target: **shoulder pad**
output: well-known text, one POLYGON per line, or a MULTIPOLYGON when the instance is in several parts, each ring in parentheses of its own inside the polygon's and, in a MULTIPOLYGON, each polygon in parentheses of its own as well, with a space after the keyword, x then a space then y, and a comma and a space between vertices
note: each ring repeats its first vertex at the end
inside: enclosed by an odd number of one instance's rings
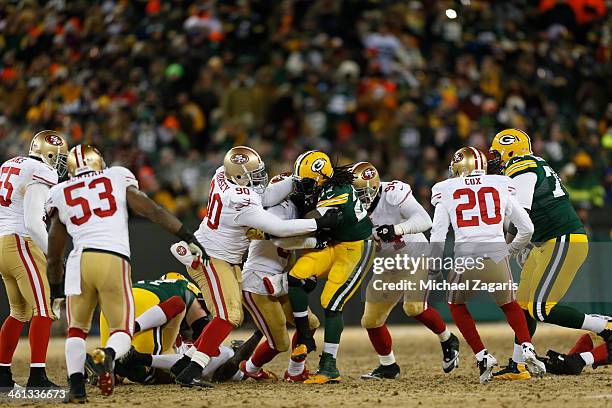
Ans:
POLYGON ((442 201, 445 188, 445 181, 437 183, 432 187, 431 196, 431 203, 434 207, 439 203, 442 201))
POLYGON ((395 206, 400 204, 408 198, 412 192, 410 185, 406 183, 400 181, 394 180, 386 185, 381 187, 385 196, 385 200, 390 204, 395 206))
POLYGON ((521 157, 516 157, 510 160, 506 166, 504 174, 509 177, 513 177, 517 175, 525 172, 534 171, 538 166, 534 157, 530 156, 519 156, 521 157))
POLYGON ((47 164, 36 160, 32 160, 32 169, 33 167, 32 176, 32 183, 41 183, 50 186, 55 186, 58 182, 58 176, 57 171, 47 164))

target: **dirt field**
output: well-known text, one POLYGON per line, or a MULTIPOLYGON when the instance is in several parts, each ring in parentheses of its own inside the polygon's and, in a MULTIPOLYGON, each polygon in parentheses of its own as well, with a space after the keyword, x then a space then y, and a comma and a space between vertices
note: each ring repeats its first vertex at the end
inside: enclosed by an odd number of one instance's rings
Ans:
MULTIPOLYGON (((344 334, 339 354, 339 367, 346 381, 339 384, 318 386, 298 384, 244 382, 218 385, 213 389, 185 389, 175 385, 161 386, 126 385, 117 387, 114 396, 103 398, 97 389, 88 389, 90 406, 143 406, 152 408, 256 406, 261 407, 306 407, 329 408, 343 406, 381 406, 422 407, 457 406, 523 407, 536 405, 546 407, 612 407, 612 369, 606 367, 593 370, 589 368, 579 377, 548 376, 542 379, 517 382, 494 382, 484 385, 479 384, 473 354, 462 340, 460 367, 450 374, 443 374, 440 363, 441 351, 436 338, 422 327, 412 326, 394 326, 392 330, 396 357, 402 369, 402 378, 397 381, 364 381, 359 379, 359 375, 377 365, 377 359, 363 330, 356 328, 347 329, 344 334)), ((501 364, 511 353, 512 335, 507 327, 496 324, 480 326, 483 339, 501 364)), ((578 336, 579 332, 542 325, 538 330, 535 344, 542 355, 549 347, 565 351, 578 336)), ((49 349, 49 376, 57 383, 65 384, 63 339, 54 339, 49 349)), ((16 380, 25 383, 29 358, 28 341, 21 341, 13 367, 16 380)), ((287 356, 279 356, 270 367, 281 376, 286 367, 287 356)), ((9 406, 51 406, 48 402, 31 403, 16 401, 9 406)), ((308 367, 315 369, 318 356, 312 356, 308 367)), ((242 332, 233 337, 246 338, 248 333, 242 332)), ((319 336, 318 345, 323 341, 319 336)))

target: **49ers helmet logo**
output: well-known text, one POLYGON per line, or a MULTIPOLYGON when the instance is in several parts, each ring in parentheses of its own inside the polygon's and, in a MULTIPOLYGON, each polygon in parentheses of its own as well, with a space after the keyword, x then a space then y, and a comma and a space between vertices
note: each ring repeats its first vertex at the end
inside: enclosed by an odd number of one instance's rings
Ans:
POLYGON ((247 155, 240 153, 234 154, 236 155, 231 156, 230 161, 235 164, 239 164, 240 165, 245 164, 249 161, 249 157, 247 155))
POLYGON ((55 146, 62 146, 63 144, 63 142, 61 138, 56 135, 52 134, 45 136, 45 141, 49 144, 55 146))
POLYGON ((311 168, 312 171, 318 173, 324 168, 326 164, 326 160, 322 158, 318 158, 312 163, 311 168))
POLYGON ((456 152, 453 157, 453 161, 454 163, 458 163, 462 161, 464 158, 464 157, 463 153, 459 152, 456 152))
POLYGON ((362 173, 362 178, 365 180, 369 180, 375 177, 376 175, 376 171, 375 169, 370 167, 370 168, 365 169, 362 173))
POLYGON ((517 138, 513 135, 508 134, 501 136, 498 141, 502 145, 510 145, 516 142, 517 142, 517 138))

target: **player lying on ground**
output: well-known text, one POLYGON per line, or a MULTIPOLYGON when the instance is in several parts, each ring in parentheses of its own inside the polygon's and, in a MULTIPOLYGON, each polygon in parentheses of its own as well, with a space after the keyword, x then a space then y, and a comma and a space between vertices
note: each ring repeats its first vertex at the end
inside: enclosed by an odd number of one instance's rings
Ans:
POLYGON ((68 146, 63 136, 55 131, 46 130, 38 133, 33 137, 28 155, 12 158, 0 166, 0 273, 6 288, 10 311, 0 330, 0 388, 12 388, 15 384, 12 377, 11 368, 12 359, 25 322, 30 322, 29 337, 31 357, 30 370, 27 386, 39 388, 56 387, 46 376, 45 365, 51 325, 56 318, 51 306, 52 293, 47 277, 46 265, 47 241, 44 206, 49 189, 58 182, 58 171, 60 177, 64 177, 66 169, 65 165, 68 146))
MULTIPOLYGON (((360 324, 366 329, 371 342, 379 357, 380 365, 371 372, 360 377, 364 379, 399 378, 400 368, 395 359, 392 348, 392 339, 385 322, 389 314, 403 295, 403 311, 418 320, 439 337, 443 353, 443 371, 448 373, 458 366, 459 346, 458 338, 449 331, 439 313, 427 301, 428 292, 420 287, 420 282, 428 280, 428 270, 419 263, 417 270, 389 270, 379 274, 373 274, 367 288, 365 308, 360 324), (386 290, 375 290, 375 285, 408 280, 417 283, 417 289, 403 292, 386 290)), ((431 228, 431 218, 422 206, 416 201, 409 185, 399 181, 381 182, 376 168, 369 162, 360 162, 352 165, 351 170, 355 177, 353 185, 375 227, 374 236, 380 241, 380 247, 377 251, 377 258, 394 257, 398 254, 405 254, 418 260, 424 260, 429 253, 428 241, 423 232, 431 228)))
MULTIPOLYGON (((517 129, 507 129, 500 132, 494 137, 491 147, 491 153, 495 155, 491 172, 505 174, 515 181, 517 200, 522 207, 527 210, 535 228, 532 240, 535 247, 521 256, 523 265, 517 294, 518 301, 525 314, 531 335, 534 335, 538 321, 550 323, 569 328, 588 330, 601 336, 608 345, 608 354, 612 354, 612 330, 606 329, 607 321, 601 317, 586 314, 564 304, 559 304, 570 287, 588 252, 588 239, 583 226, 572 205, 568 194, 559 177, 543 158, 533 155, 530 138, 527 134, 517 129)), ((494 374, 496 378, 513 380, 529 378, 529 374, 524 371, 521 347, 515 340, 513 357, 505 369, 494 374)), ((590 359, 584 364, 593 364, 590 359)))
POLYGON ((485 155, 476 148, 464 147, 455 152, 449 167, 450 178, 433 186, 431 202, 435 209, 431 238, 432 248, 431 255, 435 260, 443 257, 444 243, 450 225, 454 230, 455 241, 454 254, 456 266, 449 274, 448 281, 455 284, 464 284, 469 287, 465 290, 448 290, 448 301, 453 319, 463 336, 474 352, 479 370, 481 383, 489 381, 497 361, 488 351, 481 340, 474 321, 466 305, 478 289, 471 286, 476 280, 488 284, 498 284, 492 296, 505 315, 521 346, 521 351, 528 368, 534 375, 543 375, 546 367, 537 358, 522 310, 515 300, 508 254, 516 254, 528 244, 533 232, 533 226, 526 212, 513 197, 514 188, 510 179, 504 176, 486 175, 487 163, 485 155), (506 246, 503 227, 506 217, 514 224, 518 231, 513 241, 506 246), (470 266, 465 261, 465 270, 461 270, 458 261, 471 258, 470 266))
POLYGON ((225 156, 223 165, 217 169, 212 179, 207 214, 196 233, 197 240, 206 250, 210 257, 195 268, 187 267, 189 274, 203 291, 204 298, 214 317, 195 344, 171 370, 178 383, 185 386, 203 385, 198 380, 211 358, 217 355, 219 346, 234 328, 239 326, 243 320, 242 295, 240 288, 242 258, 250 244, 246 234, 247 228, 255 228, 275 236, 284 237, 298 235, 336 226, 340 216, 333 212, 317 220, 309 219, 284 220, 266 211, 264 207, 278 204, 291 193, 293 186, 291 180, 282 181, 267 188, 268 179, 264 163, 258 153, 250 148, 241 146, 230 149, 225 156))
POLYGON ((336 365, 337 353, 343 328, 342 310, 345 304, 357 290, 370 267, 374 257, 374 243, 369 239, 373 226, 352 185, 354 175, 346 168, 334 168, 329 157, 325 153, 318 151, 309 151, 301 155, 295 162, 293 176, 299 189, 315 199, 317 211, 322 213, 335 207, 342 213, 342 223, 337 227, 329 231, 331 242, 325 249, 307 251, 299 258, 291 269, 288 277, 289 295, 298 334, 298 344, 292 351, 292 358, 302 358, 317 347, 310 331, 308 315, 308 289, 305 285, 306 280, 313 277, 327 279, 320 300, 325 312, 325 325, 324 346, 317 372, 306 380, 307 385, 341 381, 341 377, 336 365))
MULTIPOLYGON (((86 356, 86 338, 90 328, 95 308, 99 304, 108 322, 110 334, 105 348, 97 348, 92 355, 100 379, 98 383, 103 395, 111 395, 114 385, 114 361, 130 350, 134 321, 134 304, 132 296, 128 220, 128 207, 158 224, 185 241, 190 242, 195 240, 178 219, 151 200, 138 189, 138 182, 128 169, 121 167, 107 168, 100 152, 92 146, 80 145, 71 149, 67 162, 70 179, 53 187, 50 191, 46 205, 51 222, 48 240, 48 271, 50 282, 58 284, 64 276, 64 251, 69 234, 72 238, 73 247, 66 264, 65 288, 68 325, 68 337, 66 341, 66 362, 70 386, 67 402, 86 402, 86 394, 83 368, 86 356)), ((202 253, 192 243, 192 251, 202 253)))
MULTIPOLYGON (((245 375, 256 380, 277 379, 277 375, 263 368, 265 364, 269 362, 277 355, 288 350, 290 345, 296 347, 297 335, 290 341, 286 323, 294 326, 293 311, 288 297, 287 270, 292 254, 291 249, 323 247, 326 243, 313 236, 304 236, 292 238, 268 240, 258 238, 267 238, 256 231, 249 230, 252 240, 249 249, 248 257, 243 267, 242 291, 244 304, 261 332, 266 336, 266 340, 259 345, 251 358, 241 363, 241 369, 245 375)), ((301 196, 293 194, 289 198, 267 210, 282 219, 291 219, 300 218, 298 207, 302 208, 301 196)), ((305 367, 305 357, 300 356, 291 358, 284 376, 285 380, 291 382, 302 382, 308 378, 308 371, 305 367)), ((319 319, 308 309, 309 328, 313 333, 319 326, 319 319)), ((271 184, 283 180, 286 176, 278 175, 271 180, 271 184)), ((316 287, 316 282, 311 282, 312 287, 316 287)))

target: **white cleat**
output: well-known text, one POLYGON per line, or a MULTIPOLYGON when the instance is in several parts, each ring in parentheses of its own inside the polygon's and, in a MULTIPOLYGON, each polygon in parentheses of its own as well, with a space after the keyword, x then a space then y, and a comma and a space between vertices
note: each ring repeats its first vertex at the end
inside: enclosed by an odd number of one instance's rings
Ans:
POLYGON ((476 362, 480 372, 480 383, 483 384, 487 382, 491 379, 492 375, 493 368, 498 365, 496 358, 485 350, 485 354, 482 360, 476 362))
POLYGON ((534 347, 531 343, 527 342, 521 344, 523 356, 527 369, 533 377, 543 377, 546 372, 546 368, 544 362, 540 361, 537 357, 534 347))

